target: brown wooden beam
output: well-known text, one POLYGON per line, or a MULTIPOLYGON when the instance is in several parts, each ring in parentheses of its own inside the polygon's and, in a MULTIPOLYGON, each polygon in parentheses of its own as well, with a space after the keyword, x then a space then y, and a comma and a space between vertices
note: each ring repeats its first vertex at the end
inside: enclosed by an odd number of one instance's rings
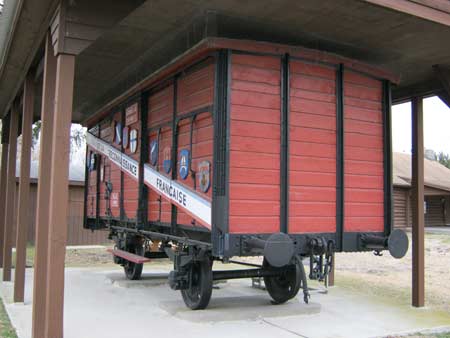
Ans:
POLYGON ((88 0, 79 0, 75 1, 69 0, 62 0, 53 17, 50 24, 50 30, 52 34, 52 41, 55 55, 62 53, 77 55, 87 48, 105 32, 119 22, 144 2, 144 0, 129 0, 125 1, 119 0, 98 0, 94 1, 88 0))
MULTIPOLYGON (((0 179, 0 183, 2 188, 0 190, 0 267, 4 266, 3 265, 3 261, 4 239, 4 230, 5 216, 6 204, 5 206, 6 198, 7 171, 8 147, 7 139, 5 142, 2 142, 2 156, 1 160, 0 179)), ((6 128, 5 124, 8 122, 7 119, 2 119, 2 141, 5 139, 3 134, 6 128)))
POLYGON ((30 205, 29 201, 30 187, 30 168, 32 137, 32 129, 34 106, 34 76, 30 72, 25 79, 23 99, 22 130, 22 141, 20 167, 19 192, 17 212, 18 210, 16 233, 16 260, 14 284, 14 294, 13 298, 14 302, 24 302, 25 280, 26 252, 27 236, 29 223, 29 211, 30 205))
POLYGON ((55 107, 53 125, 53 136, 51 172, 49 211, 49 247, 47 261, 47 289, 46 312, 46 332, 45 337, 63 337, 64 284, 64 270, 67 235, 68 177, 69 172, 70 132, 72 113, 75 55, 59 54, 57 58, 57 65, 55 95, 55 107))
POLYGON ((14 218, 15 202, 16 179, 15 175, 16 165, 17 139, 18 131, 18 124, 19 116, 17 104, 13 104, 10 114, 9 142, 6 185, 6 198, 5 215, 4 230, 3 265, 3 281, 11 281, 12 240, 13 222, 14 218))
POLYGON ((412 234, 412 305, 416 307, 423 307, 425 290, 424 283, 424 143, 423 120, 423 99, 416 96, 412 101, 412 192, 413 196, 412 201, 413 205, 412 234))
POLYGON ((33 298, 32 323, 32 337, 37 338, 44 337, 45 333, 46 313, 47 281, 47 257, 48 247, 49 213, 48 202, 50 199, 50 179, 51 175, 54 105, 56 73, 56 58, 53 53, 53 49, 49 33, 46 40, 46 46, 44 60, 44 68, 41 113, 41 121, 39 175, 37 193, 36 227, 35 234, 35 248, 33 298))
POLYGON ((426 20, 438 23, 443 25, 450 26, 450 13, 445 9, 449 6, 439 6, 438 1, 422 1, 414 0, 416 1, 406 0, 364 0, 367 2, 401 12, 416 16, 426 20))

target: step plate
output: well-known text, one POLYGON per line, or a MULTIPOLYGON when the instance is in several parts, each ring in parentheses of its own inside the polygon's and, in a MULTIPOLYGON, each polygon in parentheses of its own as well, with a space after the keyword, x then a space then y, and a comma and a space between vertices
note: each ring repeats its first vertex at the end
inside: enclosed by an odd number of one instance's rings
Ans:
POLYGON ((122 250, 112 249, 107 249, 107 251, 114 255, 122 258, 128 261, 138 264, 147 263, 145 262, 150 262, 150 259, 145 257, 133 254, 122 250))

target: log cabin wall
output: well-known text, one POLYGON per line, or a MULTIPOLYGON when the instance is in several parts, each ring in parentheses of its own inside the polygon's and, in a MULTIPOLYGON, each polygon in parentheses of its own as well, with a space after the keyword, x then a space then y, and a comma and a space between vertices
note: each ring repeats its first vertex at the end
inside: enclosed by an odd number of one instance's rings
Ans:
MULTIPOLYGON (((108 232, 104 231, 93 231, 83 228, 83 217, 84 195, 85 188, 81 182, 72 182, 69 186, 68 213, 67 220, 68 226, 67 241, 67 245, 99 245, 109 243, 108 236, 108 232)), ((27 241, 30 245, 35 243, 35 237, 37 190, 37 184, 35 180, 32 180, 30 187, 30 191, 29 195, 30 201, 30 207, 28 213, 29 226, 27 231, 27 241)), ((16 238, 16 226, 17 212, 14 213, 13 232, 13 238, 16 238)), ((17 209, 18 187, 18 183, 16 186, 16 201, 15 205, 17 209)))
POLYGON ((394 193, 393 197, 394 205, 394 226, 397 228, 403 228, 410 227, 411 223, 409 218, 410 212, 409 207, 410 209, 410 204, 408 200, 409 198, 409 189, 394 188, 394 193))

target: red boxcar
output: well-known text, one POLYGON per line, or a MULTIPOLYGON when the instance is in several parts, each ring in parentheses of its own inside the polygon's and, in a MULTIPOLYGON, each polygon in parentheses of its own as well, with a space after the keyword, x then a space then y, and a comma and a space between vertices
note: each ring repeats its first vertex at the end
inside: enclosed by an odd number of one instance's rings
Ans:
POLYGON ((207 307, 211 294, 213 280, 263 276, 269 294, 277 304, 294 298, 301 287, 307 302, 308 292, 303 258, 309 257, 311 279, 326 280, 334 252, 388 249, 394 257, 403 257, 409 244, 404 233, 392 230, 392 204, 390 98, 391 75, 368 65, 334 55, 305 49, 264 43, 209 39, 130 90, 88 122, 86 181, 85 227, 96 230, 107 229, 117 244, 113 253, 117 263, 123 265, 128 278, 137 279, 141 276, 143 262, 148 258, 170 257, 175 263, 169 279, 172 288, 181 290, 185 304, 194 309, 207 307), (251 256, 264 255, 264 264, 244 270, 212 271, 213 260, 228 262, 234 256, 251 256))

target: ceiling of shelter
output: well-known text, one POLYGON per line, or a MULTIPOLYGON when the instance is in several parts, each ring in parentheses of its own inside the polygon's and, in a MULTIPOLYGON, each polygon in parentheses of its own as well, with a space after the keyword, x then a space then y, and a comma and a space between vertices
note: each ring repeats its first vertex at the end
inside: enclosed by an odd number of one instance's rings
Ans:
MULTIPOLYGON (((252 39, 299 45, 329 51, 385 68, 401 76, 401 83, 394 90, 394 98, 405 97, 418 91, 431 93, 443 88, 432 69, 434 64, 450 65, 450 27, 439 24, 357 0, 277 0, 185 0, 148 0, 77 56, 76 63, 74 110, 73 120, 81 121, 112 99, 159 68, 206 36, 219 36, 252 39)), ((4 108, 0 97, 0 109, 4 108)))

